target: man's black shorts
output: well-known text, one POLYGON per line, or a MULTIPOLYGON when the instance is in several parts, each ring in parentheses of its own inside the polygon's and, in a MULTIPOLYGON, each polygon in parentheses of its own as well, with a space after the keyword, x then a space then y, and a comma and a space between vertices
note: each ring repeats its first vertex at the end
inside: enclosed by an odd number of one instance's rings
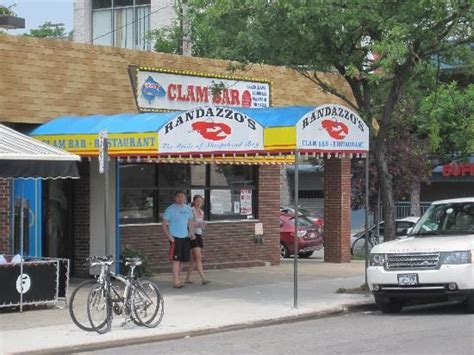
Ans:
POLYGON ((170 242, 170 259, 174 261, 189 262, 190 258, 190 247, 189 238, 178 238, 174 237, 174 242, 170 242))
POLYGON ((193 240, 190 239, 190 248, 192 249, 198 247, 202 249, 203 247, 203 242, 202 235, 198 234, 195 234, 195 237, 197 237, 193 240))

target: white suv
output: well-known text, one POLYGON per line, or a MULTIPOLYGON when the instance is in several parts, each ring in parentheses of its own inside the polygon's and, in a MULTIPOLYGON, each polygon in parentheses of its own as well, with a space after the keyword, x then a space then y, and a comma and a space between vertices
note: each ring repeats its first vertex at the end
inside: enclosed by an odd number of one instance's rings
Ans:
POLYGON ((423 303, 452 300, 464 301, 467 311, 474 314, 474 197, 466 198, 438 201, 434 202, 421 218, 407 237, 379 244, 373 247, 370 254, 370 261, 367 273, 369 286, 374 295, 376 303, 381 311, 387 313, 400 312, 404 305, 411 303, 423 303))

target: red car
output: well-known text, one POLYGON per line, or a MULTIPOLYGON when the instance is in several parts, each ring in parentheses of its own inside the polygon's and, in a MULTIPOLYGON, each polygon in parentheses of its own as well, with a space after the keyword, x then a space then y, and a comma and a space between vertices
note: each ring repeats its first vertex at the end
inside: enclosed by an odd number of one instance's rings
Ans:
MULTIPOLYGON (((299 208, 299 215, 305 217, 318 227, 322 235, 323 232, 324 226, 324 213, 320 211, 311 211, 304 208, 299 208)), ((295 212, 294 208, 292 207, 280 207, 280 212, 288 216, 294 216, 295 212)))
MULTIPOLYGON (((299 257, 304 258, 310 257, 315 250, 320 250, 323 246, 323 238, 318 227, 313 224, 309 219, 301 215, 298 220, 299 221, 297 241, 298 245, 298 248, 297 252, 299 257)), ((293 216, 284 213, 280 213, 280 255, 282 259, 294 254, 294 244, 295 220, 293 216)))

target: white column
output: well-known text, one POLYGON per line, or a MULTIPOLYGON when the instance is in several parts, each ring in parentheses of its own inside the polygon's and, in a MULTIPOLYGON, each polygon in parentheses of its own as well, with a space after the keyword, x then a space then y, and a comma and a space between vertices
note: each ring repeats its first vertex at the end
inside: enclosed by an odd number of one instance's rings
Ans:
POLYGON ((91 0, 74 0, 73 7, 73 19, 74 23, 73 40, 77 42, 84 43, 92 43, 92 7, 91 0))
POLYGON ((177 18, 176 19, 175 4, 175 0, 152 0, 151 3, 150 29, 152 30, 161 28, 171 26, 177 18))

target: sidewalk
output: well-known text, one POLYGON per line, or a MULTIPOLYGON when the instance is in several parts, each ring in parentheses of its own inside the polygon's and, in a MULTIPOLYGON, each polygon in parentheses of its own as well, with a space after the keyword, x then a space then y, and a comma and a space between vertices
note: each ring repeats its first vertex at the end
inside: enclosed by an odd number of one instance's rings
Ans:
POLYGON ((63 352, 99 348, 112 344, 119 346, 153 340, 167 339, 202 334, 223 328, 228 329, 288 320, 294 318, 337 313, 350 306, 373 303, 373 298, 355 294, 335 294, 336 290, 341 287, 349 288, 360 286, 364 281, 364 261, 354 261, 349 264, 326 264, 318 257, 299 261, 298 266, 299 297, 297 309, 293 308, 293 260, 286 260, 279 266, 258 267, 254 268, 221 270, 211 270, 207 272, 211 284, 203 286, 199 283, 191 284, 181 289, 172 289, 171 274, 160 274, 156 280, 165 298, 165 315, 163 321, 156 329, 146 329, 130 324, 122 325, 123 317, 115 317, 111 332, 104 335, 80 330, 71 322, 67 309, 56 308, 28 311, 22 313, 0 313, 0 353, 35 352, 50 353, 54 351, 63 352))

